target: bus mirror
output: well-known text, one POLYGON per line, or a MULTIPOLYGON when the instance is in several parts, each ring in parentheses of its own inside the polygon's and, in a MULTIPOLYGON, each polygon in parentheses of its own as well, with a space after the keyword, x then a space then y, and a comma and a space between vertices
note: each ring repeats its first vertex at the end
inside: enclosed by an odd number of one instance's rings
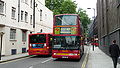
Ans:
POLYGON ((52 38, 50 38, 50 41, 52 41, 52 38))
POLYGON ((81 40, 83 40, 83 37, 81 37, 81 40))

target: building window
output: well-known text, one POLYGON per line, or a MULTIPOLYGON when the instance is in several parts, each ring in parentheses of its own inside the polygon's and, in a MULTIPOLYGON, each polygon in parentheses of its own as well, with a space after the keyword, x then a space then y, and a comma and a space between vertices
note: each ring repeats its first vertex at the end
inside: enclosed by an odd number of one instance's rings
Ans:
POLYGON ((42 21, 42 10, 40 8, 40 21, 42 21))
POLYGON ((16 38, 16 29, 10 29, 10 39, 15 40, 16 38))
POLYGON ((29 13, 25 12, 25 22, 29 22, 27 21, 28 19, 28 14, 29 13))
POLYGON ((23 21, 23 11, 21 11, 21 21, 23 21))
POLYGON ((24 41, 25 42, 27 38, 27 31, 23 30, 22 31, 22 41, 24 41))
POLYGON ((32 0, 30 0, 30 7, 32 8, 33 3, 32 0))
POLYGON ((0 1, 0 14, 4 12, 4 2, 2 1, 0 1))
POLYGON ((32 15, 30 15, 30 23, 32 26, 32 15))
POLYGON ((12 7, 12 19, 15 19, 16 8, 12 7))

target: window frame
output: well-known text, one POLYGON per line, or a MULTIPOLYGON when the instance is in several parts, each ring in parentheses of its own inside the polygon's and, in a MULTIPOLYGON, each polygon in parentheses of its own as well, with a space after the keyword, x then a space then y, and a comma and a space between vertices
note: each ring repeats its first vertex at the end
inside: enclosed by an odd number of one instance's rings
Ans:
POLYGON ((14 7, 12 7, 11 18, 14 19, 16 18, 16 8, 14 7))
POLYGON ((22 41, 25 42, 27 41, 27 31, 26 30, 22 30, 22 41))
POLYGON ((33 17, 34 16, 30 15, 30 23, 32 26, 33 22, 33 17))
POLYGON ((41 8, 40 10, 40 21, 42 21, 42 12, 43 12, 41 8))
POLYGON ((10 40, 16 40, 16 29, 10 29, 10 40))
POLYGON ((28 12, 25 12, 25 22, 28 23, 28 12))
POLYGON ((21 10, 21 21, 23 21, 24 11, 21 10))
POLYGON ((4 14, 4 6, 5 5, 3 1, 0 1, 0 6, 2 3, 2 7, 1 5, 0 9, 3 9, 1 12, 0 10, 0 14, 4 14))

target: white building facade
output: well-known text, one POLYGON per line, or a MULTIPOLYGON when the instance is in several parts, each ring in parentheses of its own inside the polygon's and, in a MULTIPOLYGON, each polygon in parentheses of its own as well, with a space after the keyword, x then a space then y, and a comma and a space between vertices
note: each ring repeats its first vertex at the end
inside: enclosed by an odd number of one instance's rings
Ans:
POLYGON ((36 33, 41 31, 45 33, 52 33, 53 23, 53 12, 48 9, 45 5, 45 0, 35 0, 35 24, 33 22, 33 17, 34 19, 33 13, 34 3, 33 5, 34 0, 1 0, 0 3, 0 46, 2 55, 11 55, 15 54, 22 53, 26 52, 28 48, 28 34, 32 33, 36 33), (2 35, 1 33, 3 33, 3 37, 2 35), (35 26, 34 28, 33 25, 35 25, 35 26))

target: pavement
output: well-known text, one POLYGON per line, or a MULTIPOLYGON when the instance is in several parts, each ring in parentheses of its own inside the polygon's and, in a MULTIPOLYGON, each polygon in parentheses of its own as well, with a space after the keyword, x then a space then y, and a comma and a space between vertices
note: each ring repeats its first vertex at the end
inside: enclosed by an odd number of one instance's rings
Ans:
MULTIPOLYGON (((98 48, 100 47, 95 47, 93 52, 92 46, 91 45, 89 51, 88 61, 86 65, 86 68, 115 68, 113 66, 113 62, 111 58, 112 57, 110 57, 103 52, 103 51, 98 48)), ((120 64, 118 62, 117 64, 117 68, 120 68, 120 64)), ((120 60, 120 59, 119 58, 119 60, 120 60)))
POLYGON ((22 58, 30 56, 27 54, 29 53, 23 53, 14 55, 2 56, 0 62, 0 63, 9 61, 22 58))

